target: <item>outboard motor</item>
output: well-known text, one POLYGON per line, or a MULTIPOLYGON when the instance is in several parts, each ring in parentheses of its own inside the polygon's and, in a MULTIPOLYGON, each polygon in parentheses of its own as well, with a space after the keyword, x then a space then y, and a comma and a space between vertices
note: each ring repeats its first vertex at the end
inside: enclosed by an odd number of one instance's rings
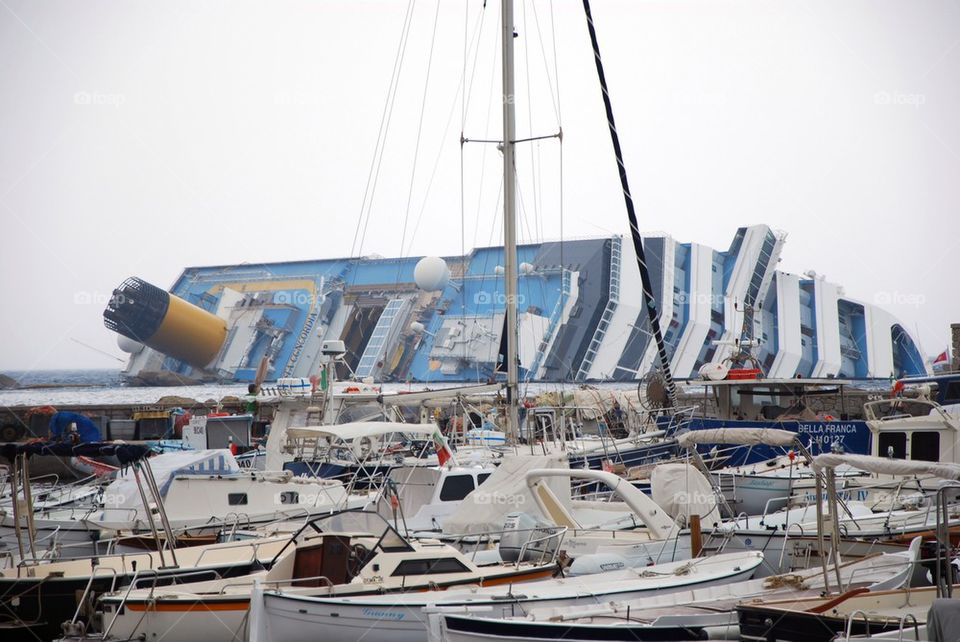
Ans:
POLYGON ((515 512, 507 515, 498 547, 501 559, 506 562, 550 560, 555 554, 559 543, 559 537, 547 537, 559 532, 560 528, 522 512, 515 512), (524 557, 521 561, 521 552, 524 557))

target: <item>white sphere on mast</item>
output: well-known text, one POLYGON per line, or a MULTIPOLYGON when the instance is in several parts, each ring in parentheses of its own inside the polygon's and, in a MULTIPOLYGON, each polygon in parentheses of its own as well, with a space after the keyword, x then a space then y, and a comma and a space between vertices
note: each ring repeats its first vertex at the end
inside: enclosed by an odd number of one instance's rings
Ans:
POLYGON ((423 257, 416 265, 414 271, 414 279, 418 287, 425 291, 438 291, 444 289, 449 279, 450 273, 449 268, 444 260, 438 257, 423 257))

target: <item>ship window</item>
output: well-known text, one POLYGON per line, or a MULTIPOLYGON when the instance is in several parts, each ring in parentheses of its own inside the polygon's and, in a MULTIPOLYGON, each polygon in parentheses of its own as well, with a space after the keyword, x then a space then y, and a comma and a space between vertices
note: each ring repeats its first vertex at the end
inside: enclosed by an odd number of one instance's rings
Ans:
POLYGON ((472 475, 455 475, 447 477, 445 481, 440 493, 440 501, 458 501, 464 499, 468 494, 474 490, 474 480, 472 475))
POLYGON ((911 459, 917 461, 925 461, 934 462, 939 460, 940 454, 940 436, 938 432, 934 431, 918 431, 911 434, 911 459))
POLYGON ((454 558, 441 558, 439 559, 405 560, 400 562, 397 567, 392 573, 392 576, 424 575, 433 574, 460 573, 469 572, 469 569, 460 561, 454 558))
POLYGON ((228 504, 232 506, 241 505, 248 505, 248 498, 246 493, 228 493, 228 504))
POLYGON ((944 393, 942 404, 960 403, 960 381, 951 381, 948 385, 944 393))
POLYGON ((906 433, 902 432, 881 432, 878 441, 878 456, 885 457, 891 456, 895 458, 904 459, 906 456, 906 433))
POLYGON ((484 483, 484 482, 490 475, 490 473, 481 473, 477 475, 477 485, 479 486, 484 483))

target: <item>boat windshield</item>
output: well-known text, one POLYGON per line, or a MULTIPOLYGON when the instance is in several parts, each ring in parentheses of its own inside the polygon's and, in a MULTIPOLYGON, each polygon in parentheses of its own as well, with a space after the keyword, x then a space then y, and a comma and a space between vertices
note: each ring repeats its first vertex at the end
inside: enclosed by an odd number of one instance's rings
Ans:
POLYGON ((379 514, 373 511, 355 510, 334 513, 310 520, 301 531, 308 530, 323 533, 341 533, 364 534, 378 539, 378 546, 384 550, 413 550, 409 543, 379 514))

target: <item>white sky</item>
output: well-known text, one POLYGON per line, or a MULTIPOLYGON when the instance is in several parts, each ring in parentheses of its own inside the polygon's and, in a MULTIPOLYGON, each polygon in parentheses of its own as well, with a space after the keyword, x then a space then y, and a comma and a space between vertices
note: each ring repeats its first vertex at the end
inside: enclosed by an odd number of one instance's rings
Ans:
MULTIPOLYGON (((350 256, 408 2, 209 2, 106 0, 97 2, 0 0, 0 302, 0 369, 117 366, 116 362, 75 341, 121 356, 100 315, 107 296, 126 276, 136 275, 168 288, 184 266, 350 256)), ((780 268, 790 271, 816 270, 862 301, 881 302, 919 335, 924 352, 938 354, 948 343, 950 322, 960 322, 957 277, 960 267, 960 4, 948 1, 682 1, 595 0, 593 8, 642 229, 726 249, 738 225, 765 223, 789 233, 780 268)), ((482 2, 416 1, 362 254, 449 254, 498 241, 499 154, 489 145, 467 145, 463 156, 465 225, 461 223, 460 141, 465 9, 468 37, 478 34, 468 53, 467 137, 499 137, 498 1, 490 1, 478 31, 482 2), (414 156, 425 94, 419 153, 414 156)), ((626 233, 625 217, 581 6, 575 0, 517 0, 518 134, 551 134, 558 128, 552 99, 559 90, 563 130, 563 237, 626 233)), ((522 237, 535 240, 561 237, 558 144, 548 140, 521 150, 522 237)))

